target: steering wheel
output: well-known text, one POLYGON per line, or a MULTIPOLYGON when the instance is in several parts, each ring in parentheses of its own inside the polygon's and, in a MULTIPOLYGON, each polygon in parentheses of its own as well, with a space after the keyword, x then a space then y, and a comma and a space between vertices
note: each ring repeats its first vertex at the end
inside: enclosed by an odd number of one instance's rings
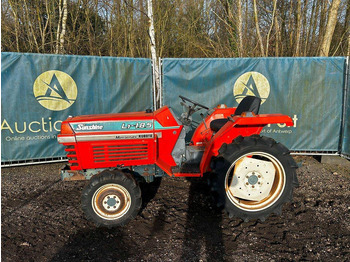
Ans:
POLYGON ((190 99, 180 95, 179 96, 185 104, 186 102, 186 101, 191 103, 195 105, 196 106, 198 106, 204 109, 209 110, 209 108, 201 104, 190 99))
MULTIPOLYGON (((203 105, 188 98, 184 97, 180 95, 179 97, 183 100, 179 103, 185 107, 186 107, 187 111, 180 115, 182 116, 179 118, 182 123, 187 126, 190 126, 192 122, 192 118, 191 115, 200 110, 203 109, 209 110, 209 108, 203 105), (189 102, 194 105, 191 105, 187 104, 186 102, 189 102)), ((201 115, 204 120, 202 113, 201 115)))

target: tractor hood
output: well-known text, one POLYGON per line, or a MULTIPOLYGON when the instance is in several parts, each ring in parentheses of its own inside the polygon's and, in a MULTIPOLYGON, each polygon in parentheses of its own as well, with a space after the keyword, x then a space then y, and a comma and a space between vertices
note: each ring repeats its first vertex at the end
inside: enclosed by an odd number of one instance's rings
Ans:
POLYGON ((127 113, 105 114, 90 115, 86 115, 71 117, 67 118, 61 125, 69 124, 70 128, 74 130, 74 133, 99 132, 113 132, 124 131, 141 130, 145 130, 152 129, 153 125, 154 113, 152 112, 148 113, 144 112, 131 112, 127 113))
POLYGON ((180 126, 172 112, 168 107, 165 106, 154 112, 134 112, 110 114, 88 115, 69 117, 64 121, 62 122, 60 135, 71 135, 75 133, 75 135, 93 133, 116 133, 128 131, 135 132, 152 131, 155 129, 161 129, 178 128, 180 126))
POLYGON ((97 121, 122 120, 135 119, 139 118, 140 119, 152 119, 153 117, 153 113, 139 112, 129 112, 125 113, 105 114, 85 115, 70 117, 65 121, 70 122, 93 122, 97 121))

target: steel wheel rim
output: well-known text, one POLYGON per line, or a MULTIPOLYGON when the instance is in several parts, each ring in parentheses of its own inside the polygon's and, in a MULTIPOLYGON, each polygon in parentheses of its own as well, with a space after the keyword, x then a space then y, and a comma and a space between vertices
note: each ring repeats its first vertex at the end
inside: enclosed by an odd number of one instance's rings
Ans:
POLYGON ((110 183, 112 184, 107 184, 102 186, 96 190, 92 198, 92 207, 95 213, 100 217, 107 220, 113 220, 118 219, 122 217, 129 211, 131 204, 131 198, 130 194, 127 189, 122 186, 118 184, 114 184, 110 183))
POLYGON ((286 182, 286 178, 285 171, 282 164, 277 158, 270 154, 265 152, 250 152, 240 157, 231 165, 226 174, 225 179, 225 191, 228 198, 232 204, 241 209, 246 211, 255 212, 260 211, 266 209, 276 203, 281 196, 284 190, 286 182), (232 180, 233 176, 232 171, 238 161, 248 156, 257 156, 262 157, 269 160, 273 165, 276 171, 273 184, 270 192, 268 196, 261 201, 245 200, 233 196, 231 191, 229 190, 229 186, 232 180))

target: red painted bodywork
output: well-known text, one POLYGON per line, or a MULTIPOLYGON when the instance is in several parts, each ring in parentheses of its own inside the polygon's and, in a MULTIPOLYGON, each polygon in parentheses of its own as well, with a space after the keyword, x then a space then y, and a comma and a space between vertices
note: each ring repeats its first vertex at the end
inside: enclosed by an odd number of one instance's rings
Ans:
POLYGON ((292 126, 294 121, 288 116, 279 114, 263 115, 258 115, 249 117, 239 116, 234 116, 215 134, 210 128, 210 122, 216 119, 229 117, 235 112, 235 108, 215 108, 205 119, 196 129, 190 143, 193 146, 206 147, 200 165, 200 173, 173 173, 171 168, 177 166, 171 154, 183 128, 183 127, 177 120, 169 107, 165 106, 151 113, 141 112, 70 117, 62 123, 63 128, 58 136, 62 143, 66 148, 67 155, 71 170, 78 170, 117 167, 130 167, 134 166, 156 164, 165 172, 171 176, 177 176, 186 177, 201 176, 206 172, 210 171, 210 162, 212 157, 218 155, 218 151, 223 143, 230 143, 238 136, 249 136, 255 134, 259 134, 265 125, 269 124, 284 123, 288 126, 292 126), (75 124, 83 123, 85 124, 115 122, 120 122, 123 121, 152 121, 153 125, 151 129, 147 130, 132 130, 92 131, 84 132, 74 131, 70 127, 75 124), (131 135, 140 134, 152 136, 144 139, 112 139, 120 135, 131 135), (96 137, 96 141, 77 141, 87 137, 89 139, 96 137), (103 138, 108 136, 108 140, 103 138))
POLYGON ((210 161, 213 156, 217 156, 219 154, 219 150, 224 143, 228 144, 233 142, 232 141, 239 136, 250 136, 255 134, 259 134, 265 125, 269 124, 273 124, 284 123, 288 126, 293 126, 293 120, 288 116, 280 114, 265 114, 263 115, 258 115, 250 117, 235 116, 231 118, 234 121, 228 121, 210 140, 206 145, 206 149, 203 156, 201 161, 200 168, 201 174, 210 171, 210 161))

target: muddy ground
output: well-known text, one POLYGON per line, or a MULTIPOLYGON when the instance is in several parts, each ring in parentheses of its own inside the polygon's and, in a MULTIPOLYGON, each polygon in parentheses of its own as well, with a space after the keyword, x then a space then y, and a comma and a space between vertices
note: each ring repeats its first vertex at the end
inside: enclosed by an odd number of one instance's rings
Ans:
POLYGON ((86 221, 80 207, 80 193, 86 182, 60 182, 57 170, 63 164, 52 164, 2 169, 1 196, 2 200, 1 249, 2 261, 231 261, 258 261, 274 260, 278 261, 305 260, 350 261, 350 167, 321 164, 312 157, 296 157, 296 161, 303 164, 297 171, 300 185, 295 191, 293 202, 284 205, 282 217, 272 215, 264 223, 253 221, 244 224, 240 219, 230 219, 216 208, 211 199, 210 192, 205 181, 198 179, 167 178, 162 180, 156 195, 157 183, 144 190, 144 203, 142 211, 136 219, 123 228, 109 229, 97 228, 90 222, 86 221))

